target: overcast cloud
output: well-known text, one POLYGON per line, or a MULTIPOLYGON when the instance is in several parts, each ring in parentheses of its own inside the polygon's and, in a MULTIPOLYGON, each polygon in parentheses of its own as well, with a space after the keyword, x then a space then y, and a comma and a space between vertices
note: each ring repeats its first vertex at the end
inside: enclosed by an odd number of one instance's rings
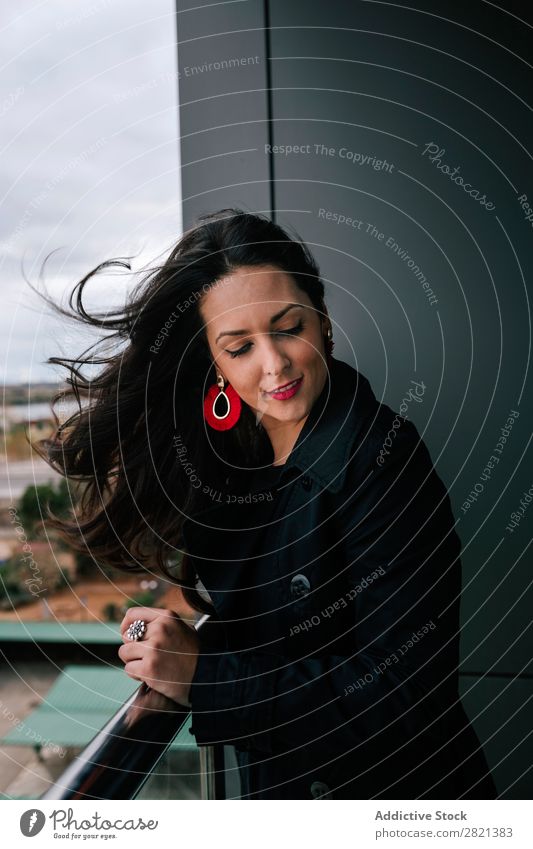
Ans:
MULTIPOLYGON (((5 382, 56 380, 61 372, 43 363, 47 356, 57 353, 60 340, 64 350, 79 351, 79 331, 60 326, 44 312, 42 304, 25 283, 20 268, 36 283, 43 258, 52 250, 57 251, 47 265, 46 286, 56 296, 63 294, 88 270, 107 258, 136 255, 134 270, 166 254, 181 232, 176 67, 175 6, 170 0, 109 0, 85 4, 62 0, 50 0, 32 5, 18 0, 6 0, 2 5, 0 100, 0 168, 1 172, 0 275, 2 306, 0 313, 0 358, 5 382)), ((121 304, 125 290, 135 281, 110 275, 92 283, 88 304, 121 304)))

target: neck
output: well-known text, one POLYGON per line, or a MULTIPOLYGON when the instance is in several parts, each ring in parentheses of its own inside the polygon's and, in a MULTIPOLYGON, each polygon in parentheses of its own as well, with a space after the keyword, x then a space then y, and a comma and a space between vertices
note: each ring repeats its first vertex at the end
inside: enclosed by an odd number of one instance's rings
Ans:
POLYGON ((274 425, 265 421, 266 417, 263 418, 263 424, 271 442, 274 453, 274 458, 273 465, 277 466, 285 464, 307 419, 307 415, 297 422, 283 423, 278 422, 274 425))

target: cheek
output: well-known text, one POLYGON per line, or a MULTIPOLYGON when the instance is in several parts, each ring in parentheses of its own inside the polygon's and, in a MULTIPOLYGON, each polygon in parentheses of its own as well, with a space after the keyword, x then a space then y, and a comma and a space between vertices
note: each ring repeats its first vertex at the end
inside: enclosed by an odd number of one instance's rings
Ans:
POLYGON ((226 366, 225 374, 230 383, 241 398, 247 401, 255 400, 257 396, 257 388, 259 384, 260 376, 259 370, 249 366, 236 367, 233 363, 232 366, 226 366))
POLYGON ((318 368, 322 360, 322 349, 321 347, 322 343, 320 338, 314 336, 313 338, 308 340, 302 349, 300 357, 301 362, 309 365, 314 368, 318 368))

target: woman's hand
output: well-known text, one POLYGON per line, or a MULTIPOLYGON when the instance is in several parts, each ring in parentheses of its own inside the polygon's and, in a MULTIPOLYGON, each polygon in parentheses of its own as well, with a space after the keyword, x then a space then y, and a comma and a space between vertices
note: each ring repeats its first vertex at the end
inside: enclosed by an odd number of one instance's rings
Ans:
POLYGON ((144 682, 153 689, 167 696, 183 706, 190 707, 189 695, 190 687, 196 668, 199 653, 200 641, 195 629, 184 623, 174 611, 164 609, 144 607, 133 607, 128 610, 121 624, 121 632, 124 643, 120 648, 118 653, 125 666, 125 672, 131 677, 144 682), (141 640, 131 642, 126 635, 127 628, 137 619, 146 621, 146 632, 141 640))

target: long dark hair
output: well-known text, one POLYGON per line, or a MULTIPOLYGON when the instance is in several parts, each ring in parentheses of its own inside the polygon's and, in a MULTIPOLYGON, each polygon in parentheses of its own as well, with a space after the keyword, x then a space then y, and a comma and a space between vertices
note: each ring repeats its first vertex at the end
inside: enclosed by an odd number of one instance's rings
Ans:
POLYGON ((158 569, 182 587, 185 598, 196 610, 212 611, 195 589, 196 575, 186 552, 177 564, 170 561, 182 544, 181 529, 185 517, 200 507, 201 489, 191 486, 191 468, 198 479, 222 490, 227 470, 273 463, 273 449, 264 429, 256 424, 255 413, 243 402, 239 423, 228 431, 218 432, 203 425, 203 397, 217 378, 198 306, 204 293, 230 272, 242 266, 273 265, 290 274, 318 311, 324 313, 324 288, 317 265, 305 244, 263 216, 236 209, 225 209, 199 217, 197 225, 183 234, 164 263, 151 268, 117 311, 101 313, 87 312, 83 303, 83 288, 92 277, 112 267, 132 270, 128 261, 115 259, 102 262, 73 287, 68 310, 42 294, 49 305, 62 315, 104 331, 106 335, 75 359, 51 356, 46 362, 67 368, 66 388, 55 395, 52 404, 55 426, 52 436, 33 445, 45 460, 64 476, 81 482, 79 502, 68 520, 49 513, 46 521, 75 551, 90 552, 96 561, 130 572, 158 569), (75 398, 77 411, 61 424, 53 407, 75 398), (189 469, 182 461, 185 450, 189 469), (179 575, 170 567, 181 566, 179 575), (82 371, 90 365, 91 375, 82 371))

